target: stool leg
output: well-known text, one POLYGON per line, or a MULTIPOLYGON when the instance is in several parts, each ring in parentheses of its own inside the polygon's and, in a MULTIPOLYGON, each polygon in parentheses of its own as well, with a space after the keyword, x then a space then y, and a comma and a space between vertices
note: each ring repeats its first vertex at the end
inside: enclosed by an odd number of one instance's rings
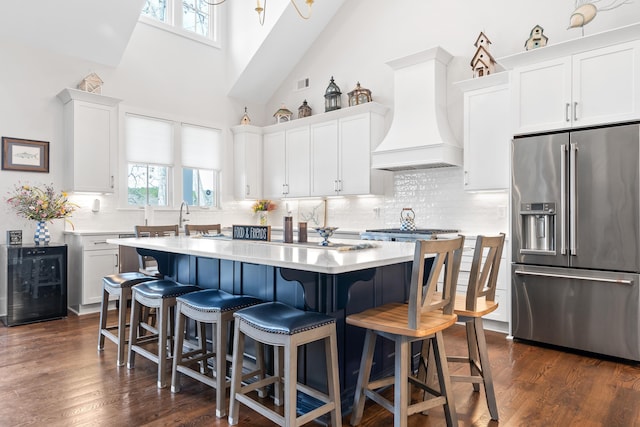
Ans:
POLYGON ((324 341, 325 347, 327 374, 328 392, 330 400, 335 403, 335 408, 331 413, 331 423, 332 427, 341 427, 342 423, 340 399, 340 390, 338 374, 339 369, 337 351, 337 337, 335 328, 324 341))
POLYGON ((363 351, 357 382, 350 424, 353 426, 360 424, 363 414, 365 402, 366 400, 365 391, 368 387, 374 352, 377 335, 372 331, 367 329, 365 336, 363 351))
POLYGON ((477 345, 484 384, 485 392, 487 403, 492 420, 498 420, 498 411, 492 377, 491 369, 487 349, 483 326, 482 317, 474 318, 474 328, 477 345))
POLYGON ((441 394, 445 396, 446 401, 444 405, 444 409, 447 426, 457 426, 458 424, 457 416, 450 378, 446 356, 444 349, 444 344, 442 332, 437 332, 433 338, 431 338, 433 347, 436 365, 438 372, 438 377, 440 386, 441 394))
POLYGON ((99 329, 98 346, 98 351, 102 351, 104 348, 104 342, 105 338, 102 332, 107 326, 107 315, 109 294, 103 284, 102 300, 101 304, 100 319, 99 329))
POLYGON ((127 365, 128 369, 134 368, 135 362, 135 353, 131 348, 138 343, 138 336, 140 333, 139 329, 141 305, 137 301, 135 297, 135 290, 132 293, 132 304, 130 318, 130 335, 128 353, 128 360, 127 365))
MULTIPOLYGON (((470 319, 465 322, 466 330, 470 372, 470 376, 480 376, 483 374, 478 370, 477 366, 481 366, 478 354, 478 350, 477 331, 475 330, 474 319, 470 319)), ((479 383, 474 383, 472 384, 474 391, 478 392, 480 388, 479 383)))
POLYGON ((285 426, 296 426, 297 388, 297 346, 289 341, 284 345, 284 420, 285 426))
POLYGON ((175 347, 173 355, 172 372, 171 392, 176 393, 180 391, 180 374, 177 369, 178 365, 182 365, 182 356, 184 336, 185 320, 184 314, 182 314, 179 301, 178 304, 176 311, 176 319, 175 323, 176 327, 175 336, 175 347))
POLYGON ((167 348, 167 342, 170 328, 173 323, 169 318, 169 307, 167 299, 163 299, 157 312, 158 338, 158 370, 157 387, 162 388, 166 387, 166 369, 168 349, 167 348))
POLYGON ((239 420, 239 403, 236 399, 235 394, 241 387, 243 359, 245 340, 245 336, 240 330, 240 321, 235 321, 234 338, 232 364, 232 372, 231 381, 230 400, 228 422, 231 425, 236 425, 239 420))
MULTIPOLYGON (((214 324, 213 330, 216 350, 215 380, 216 384, 216 417, 221 418, 227 414, 226 399, 226 364, 227 342, 227 322, 220 320, 214 324)), ((239 366, 240 370, 242 370, 242 361, 239 366)), ((206 345, 206 339, 203 338, 205 347, 206 345)))
POLYGON ((409 389, 408 384, 409 367, 410 347, 411 344, 405 336, 398 336, 395 340, 395 361, 394 374, 395 378, 394 391, 394 427, 406 427, 408 419, 409 389))
MULTIPOLYGON (((118 313, 118 325, 117 329, 118 333, 118 349, 117 366, 123 366, 125 363, 126 330, 126 325, 127 303, 130 298, 131 288, 122 288, 120 291, 118 313)), ((107 304, 108 306, 108 299, 107 304)))
MULTIPOLYGON (((257 342, 255 342, 256 360, 257 379, 262 381, 265 377, 265 365, 264 352, 265 344, 257 342)), ((257 390, 259 398, 263 398, 267 397, 267 389, 268 388, 264 387, 257 390)))
POLYGON ((284 386, 286 387, 284 383, 285 379, 284 376, 286 373, 284 365, 284 348, 282 347, 273 346, 274 362, 274 375, 278 380, 274 385, 274 404, 277 406, 283 406, 286 401, 284 396, 285 392, 284 386))

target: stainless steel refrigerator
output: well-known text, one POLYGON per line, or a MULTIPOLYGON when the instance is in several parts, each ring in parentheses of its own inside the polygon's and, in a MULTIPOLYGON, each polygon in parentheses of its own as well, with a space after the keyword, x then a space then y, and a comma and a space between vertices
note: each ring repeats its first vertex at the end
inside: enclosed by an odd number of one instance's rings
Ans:
POLYGON ((638 123, 517 137, 512 141, 512 333, 514 337, 638 361, 640 353, 640 126, 638 123))

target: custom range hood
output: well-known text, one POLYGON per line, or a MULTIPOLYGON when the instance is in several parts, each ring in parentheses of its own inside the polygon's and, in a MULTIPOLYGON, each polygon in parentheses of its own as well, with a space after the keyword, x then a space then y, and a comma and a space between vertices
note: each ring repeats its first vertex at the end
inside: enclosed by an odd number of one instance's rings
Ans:
POLYGON ((394 80, 395 86, 394 117, 389 131, 384 139, 372 153, 372 168, 392 171, 454 166, 462 166, 462 149, 456 141, 449 127, 447 114, 446 89, 447 65, 453 56, 439 46, 431 49, 391 61, 387 63, 395 72, 394 80))

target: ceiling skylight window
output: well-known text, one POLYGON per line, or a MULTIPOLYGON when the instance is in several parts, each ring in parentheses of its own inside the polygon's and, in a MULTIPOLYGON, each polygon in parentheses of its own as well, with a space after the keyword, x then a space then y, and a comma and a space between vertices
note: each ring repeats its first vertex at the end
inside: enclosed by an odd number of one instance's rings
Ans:
POLYGON ((218 13, 212 5, 204 0, 146 0, 141 12, 141 20, 152 25, 198 40, 206 39, 210 41, 217 42, 216 19, 216 14, 218 13))

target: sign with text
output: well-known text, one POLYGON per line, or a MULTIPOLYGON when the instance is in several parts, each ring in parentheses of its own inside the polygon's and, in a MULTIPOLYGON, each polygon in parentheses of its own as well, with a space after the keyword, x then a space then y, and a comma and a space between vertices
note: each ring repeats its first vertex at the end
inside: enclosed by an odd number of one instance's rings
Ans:
POLYGON ((232 239, 242 240, 271 241, 271 226, 238 225, 232 225, 232 239))

